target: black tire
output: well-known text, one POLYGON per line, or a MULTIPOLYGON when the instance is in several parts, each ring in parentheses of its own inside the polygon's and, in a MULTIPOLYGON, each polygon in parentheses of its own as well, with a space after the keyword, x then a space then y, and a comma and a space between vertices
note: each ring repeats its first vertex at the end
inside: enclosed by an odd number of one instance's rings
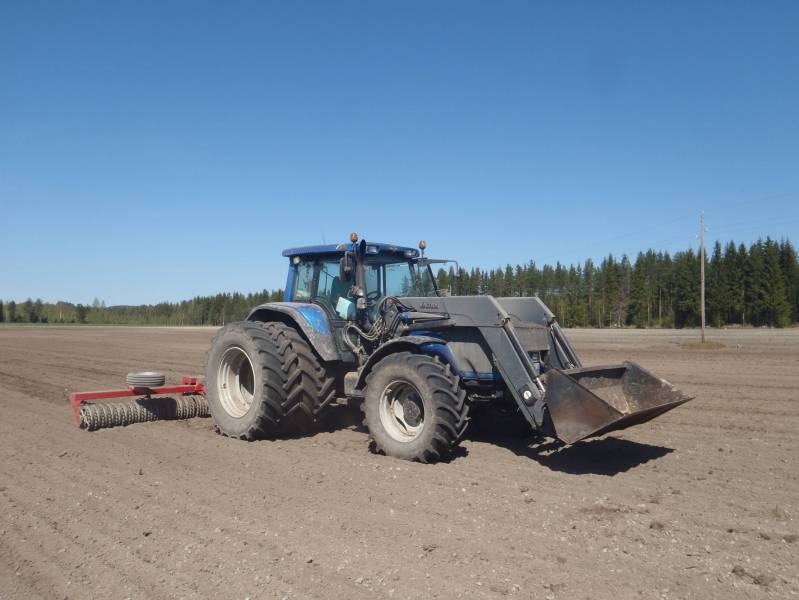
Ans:
POLYGON ((315 429, 325 410, 336 399, 335 377, 323 365, 322 361, 315 353, 308 342, 292 327, 276 321, 265 325, 271 332, 278 347, 286 379, 285 387, 286 399, 283 404, 287 420, 287 433, 305 433, 315 429))
POLYGON ((165 375, 157 372, 135 372, 133 373, 128 373, 126 377, 126 384, 131 387, 145 387, 149 388, 163 386, 165 382, 165 375))
POLYGON ((232 437, 249 440, 277 435, 302 433, 312 428, 319 413, 335 396, 334 380, 330 377, 305 340, 290 326, 276 322, 245 322, 232 323, 224 327, 213 340, 206 367, 206 396, 211 414, 220 433, 232 437))
POLYGON ((400 352, 386 357, 379 361, 368 375, 364 402, 365 424, 369 431, 373 450, 392 457, 426 463, 435 462, 446 457, 459 442, 468 424, 468 406, 465 392, 460 385, 459 377, 451 372, 449 365, 442 363, 437 357, 407 352, 400 352), (389 408, 396 404, 403 406, 401 419, 389 408), (406 420, 405 414, 409 409, 414 416, 406 420), (402 398, 391 401, 396 396, 402 398))

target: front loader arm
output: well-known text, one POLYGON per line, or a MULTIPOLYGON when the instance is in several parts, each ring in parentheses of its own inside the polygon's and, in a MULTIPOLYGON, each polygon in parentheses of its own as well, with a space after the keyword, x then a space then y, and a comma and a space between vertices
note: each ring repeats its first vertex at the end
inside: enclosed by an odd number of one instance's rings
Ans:
POLYGON ((525 418, 533 427, 538 428, 544 427, 544 402, 545 388, 536 373, 531 360, 522 347, 509 320, 505 319, 501 325, 478 327, 492 353, 492 360, 507 387, 525 418))
POLYGON ((494 298, 490 296, 415 298, 403 299, 404 303, 414 306, 416 311, 448 315, 448 325, 454 328, 476 328, 486 343, 485 350, 524 417, 532 427, 569 444, 641 423, 660 415, 691 399, 666 381, 655 376, 633 363, 582 369, 579 359, 549 310, 538 298, 494 298), (547 360, 534 364, 530 354, 537 356, 546 344, 532 331, 544 329, 549 343, 547 360), (514 322, 526 333, 529 349, 522 343, 514 322))

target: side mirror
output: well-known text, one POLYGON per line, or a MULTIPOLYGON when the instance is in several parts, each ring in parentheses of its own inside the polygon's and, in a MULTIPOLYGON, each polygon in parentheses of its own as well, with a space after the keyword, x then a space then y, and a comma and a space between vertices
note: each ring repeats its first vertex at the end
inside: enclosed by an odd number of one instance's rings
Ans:
POLYGON ((351 254, 347 251, 340 260, 339 269, 339 278, 343 281, 349 281, 352 279, 353 267, 353 260, 351 254))

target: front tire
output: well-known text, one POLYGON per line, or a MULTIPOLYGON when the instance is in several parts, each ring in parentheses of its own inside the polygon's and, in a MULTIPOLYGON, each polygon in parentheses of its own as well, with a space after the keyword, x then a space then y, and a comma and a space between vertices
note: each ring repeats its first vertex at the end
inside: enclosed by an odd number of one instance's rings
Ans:
POLYGON ((449 365, 440 362, 437 357, 407 352, 400 352, 386 357, 378 362, 367 377, 366 395, 364 401, 365 423, 368 428, 375 450, 392 457, 426 463, 435 462, 447 456, 458 443, 466 427, 468 410, 465 391, 461 388, 459 378, 451 372, 449 365))

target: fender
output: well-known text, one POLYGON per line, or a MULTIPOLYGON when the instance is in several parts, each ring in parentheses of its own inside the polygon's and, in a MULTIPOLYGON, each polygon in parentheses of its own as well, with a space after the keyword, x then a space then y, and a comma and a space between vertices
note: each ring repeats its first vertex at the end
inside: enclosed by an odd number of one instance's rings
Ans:
POLYGON ((273 302, 259 305, 252 309, 245 320, 252 321, 279 321, 296 327, 324 361, 333 361, 340 360, 341 356, 333 338, 331 325, 325 310, 315 304, 296 302, 273 302))
MULTIPOLYGON (((407 351, 423 354, 428 354, 443 357, 452 356, 445 342, 439 338, 417 335, 409 335, 395 338, 383 345, 369 357, 364 365, 359 372, 357 381, 355 385, 355 390, 360 390, 364 388, 366 384, 366 378, 374 366, 383 358, 390 354, 407 351), (441 351, 436 350, 437 347, 441 347, 441 351)), ((456 365, 451 365, 454 369, 456 365)))

